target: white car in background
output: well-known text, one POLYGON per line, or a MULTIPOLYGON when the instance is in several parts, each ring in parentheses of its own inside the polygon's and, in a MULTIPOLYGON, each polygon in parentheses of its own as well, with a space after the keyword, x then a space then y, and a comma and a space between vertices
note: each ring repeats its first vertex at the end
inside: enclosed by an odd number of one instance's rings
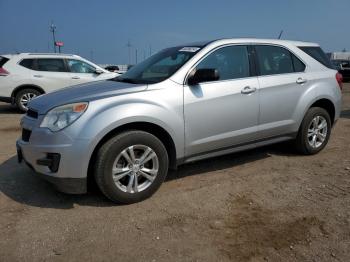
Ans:
POLYGON ((76 55, 62 54, 56 54, 22 53, 11 55, 0 55, 0 101, 15 104, 22 111, 27 111, 28 102, 37 96, 57 90, 66 87, 84 83, 110 79, 117 77, 119 74, 108 71, 95 64, 76 55))

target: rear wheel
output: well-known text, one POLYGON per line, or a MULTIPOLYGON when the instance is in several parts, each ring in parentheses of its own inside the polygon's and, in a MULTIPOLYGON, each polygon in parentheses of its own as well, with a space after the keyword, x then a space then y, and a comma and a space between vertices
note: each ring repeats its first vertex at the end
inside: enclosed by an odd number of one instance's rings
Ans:
POLYGON ((41 94, 39 91, 31 88, 27 88, 29 89, 24 89, 18 92, 15 97, 15 102, 17 106, 22 112, 26 112, 28 109, 28 103, 33 99, 41 94))
POLYGON ((128 204, 141 201, 151 196, 160 186, 166 177, 168 169, 168 155, 164 146, 160 140, 151 134, 141 131, 127 131, 112 138, 103 145, 98 152, 94 172, 96 182, 102 192, 111 200, 118 203, 128 204))
POLYGON ((324 108, 314 107, 309 109, 305 116, 303 120, 297 136, 296 143, 297 148, 299 152, 309 155, 318 153, 320 151, 325 147, 328 142, 330 136, 331 130, 331 121, 330 117, 328 113, 324 108))

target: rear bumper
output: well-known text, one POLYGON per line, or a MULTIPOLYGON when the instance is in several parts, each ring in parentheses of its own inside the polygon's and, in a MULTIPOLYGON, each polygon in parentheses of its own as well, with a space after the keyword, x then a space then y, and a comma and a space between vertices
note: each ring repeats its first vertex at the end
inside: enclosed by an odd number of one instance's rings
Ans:
POLYGON ((6 97, 0 96, 0 102, 10 103, 13 104, 13 102, 14 102, 12 97, 6 97))

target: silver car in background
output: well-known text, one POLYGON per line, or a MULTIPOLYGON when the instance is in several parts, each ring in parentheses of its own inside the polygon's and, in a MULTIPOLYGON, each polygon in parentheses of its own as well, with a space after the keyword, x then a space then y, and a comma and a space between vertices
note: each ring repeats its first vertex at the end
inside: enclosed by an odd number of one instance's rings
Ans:
POLYGON ((18 157, 62 191, 69 193, 86 193, 88 178, 92 178, 104 194, 113 201, 120 203, 133 203, 145 199, 153 194, 165 179, 169 168, 174 169, 181 164, 292 139, 300 153, 315 154, 326 146, 333 126, 340 116, 342 78, 317 44, 291 41, 254 39, 225 39, 208 42, 195 43, 165 49, 132 68, 123 75, 111 80, 77 86, 38 97, 31 102, 27 113, 22 120, 23 135, 17 142, 18 157))

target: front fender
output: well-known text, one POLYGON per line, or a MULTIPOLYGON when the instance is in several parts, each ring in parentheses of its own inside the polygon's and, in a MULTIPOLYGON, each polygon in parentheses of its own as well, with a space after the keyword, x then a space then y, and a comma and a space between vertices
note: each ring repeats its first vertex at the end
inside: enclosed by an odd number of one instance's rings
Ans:
POLYGON ((95 101, 90 103, 87 112, 68 129, 66 131, 71 137, 90 141, 85 149, 83 165, 83 170, 87 173, 89 162, 94 151, 99 142, 109 133, 119 127, 128 124, 138 122, 144 122, 156 125, 164 129, 170 136, 173 140, 176 149, 177 159, 183 158, 184 154, 184 128, 183 113, 181 103, 177 106, 157 103, 153 101, 146 101, 142 99, 125 99, 124 101, 110 102, 111 98, 95 101))

